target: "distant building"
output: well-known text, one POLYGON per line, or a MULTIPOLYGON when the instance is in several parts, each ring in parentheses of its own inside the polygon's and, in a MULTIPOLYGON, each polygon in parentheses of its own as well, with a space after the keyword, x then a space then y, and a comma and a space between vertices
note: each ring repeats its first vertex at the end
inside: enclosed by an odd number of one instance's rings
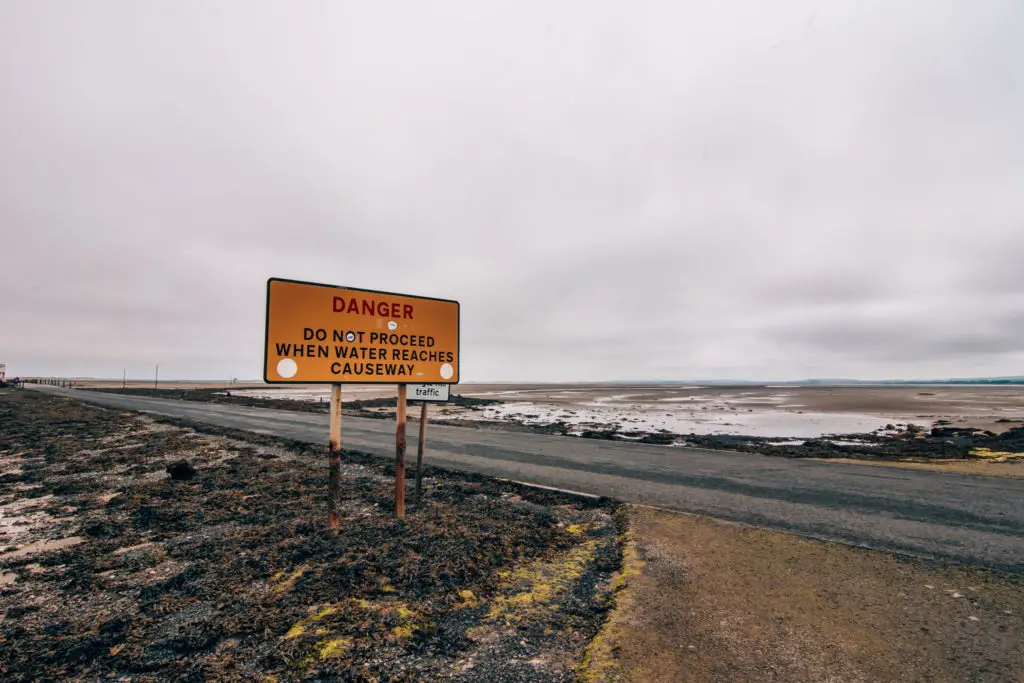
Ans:
POLYGON ((6 365, 2 363, 0 363, 0 381, 4 381, 5 380, 6 372, 6 365))

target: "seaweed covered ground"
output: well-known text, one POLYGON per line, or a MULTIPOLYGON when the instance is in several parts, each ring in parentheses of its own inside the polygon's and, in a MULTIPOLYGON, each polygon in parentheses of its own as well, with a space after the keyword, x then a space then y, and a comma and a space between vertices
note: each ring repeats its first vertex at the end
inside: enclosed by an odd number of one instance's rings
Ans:
POLYGON ((1017 421, 1008 421, 1007 429, 1000 433, 964 426, 946 426, 941 419, 929 428, 911 423, 896 425, 874 432, 801 439, 786 439, 724 434, 701 435, 695 434, 680 434, 668 431, 643 431, 624 429, 608 424, 570 425, 565 422, 529 423, 512 419, 500 422, 486 421, 434 419, 432 423, 449 425, 566 436, 579 438, 734 451, 794 458, 840 458, 882 461, 915 461, 968 460, 994 462, 1020 462, 1024 457, 1024 427, 1017 421))
POLYGON ((7 389, 0 392, 0 675, 6 682, 48 679, 127 680, 571 680, 611 604, 622 526, 609 501, 588 501, 470 475, 427 468, 425 502, 400 521, 393 518, 393 471, 379 459, 350 452, 343 454, 342 531, 335 536, 326 529, 326 449, 247 433, 148 418, 45 394, 7 389), (166 466, 185 459, 196 469, 191 480, 172 481, 166 466))
POLYGON ((679 435, 666 432, 621 432, 614 429, 594 429, 583 432, 583 438, 639 441, 645 443, 731 450, 796 458, 844 458, 890 460, 936 460, 957 459, 1005 462, 1024 458, 1024 426, 1012 426, 1000 433, 964 426, 945 426, 941 419, 931 428, 911 424, 903 424, 875 432, 792 440, 735 435, 679 435))
POLYGON ((602 424, 575 425, 560 421, 548 423, 534 423, 511 419, 501 422, 462 420, 433 420, 433 424, 442 424, 556 435, 590 439, 735 451, 795 458, 841 458, 888 461, 947 460, 953 459, 995 462, 1010 462, 1024 460, 1024 427, 1020 421, 1004 420, 1007 429, 999 433, 972 427, 951 425, 942 419, 930 427, 908 423, 890 425, 875 432, 827 436, 819 438, 790 439, 721 434, 704 435, 675 433, 667 430, 649 431, 623 429, 616 425, 602 424))

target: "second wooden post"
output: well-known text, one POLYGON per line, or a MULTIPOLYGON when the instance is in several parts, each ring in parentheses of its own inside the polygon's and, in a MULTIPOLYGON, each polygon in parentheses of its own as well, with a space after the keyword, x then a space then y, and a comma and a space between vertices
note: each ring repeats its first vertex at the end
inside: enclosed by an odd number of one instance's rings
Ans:
POLYGON ((415 489, 415 501, 418 510, 421 503, 422 493, 423 463, 423 457, 425 445, 427 420, 428 418, 428 401, 422 401, 421 406, 422 404, 419 428, 417 454, 417 465, 415 489))
POLYGON ((339 529, 340 488, 340 469, 341 459, 340 455, 341 429, 341 384, 335 382, 331 389, 329 442, 329 499, 328 503, 329 517, 329 529, 336 531, 339 529))
POLYGON ((406 427, 407 423, 406 410, 407 387, 404 383, 398 385, 397 412, 396 443, 395 486, 395 503, 396 517, 404 520, 405 512, 405 466, 406 444, 406 427))

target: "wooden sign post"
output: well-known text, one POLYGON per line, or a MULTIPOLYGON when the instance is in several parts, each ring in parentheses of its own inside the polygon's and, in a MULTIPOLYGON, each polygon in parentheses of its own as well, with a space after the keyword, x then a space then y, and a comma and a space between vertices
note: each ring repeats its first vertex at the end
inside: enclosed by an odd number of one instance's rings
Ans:
POLYGON ((428 402, 447 402, 450 398, 450 384, 410 384, 408 390, 413 399, 421 402, 421 411, 418 440, 416 472, 415 499, 417 507, 421 505, 422 495, 423 459, 425 448, 428 417, 428 402))
POLYGON ((405 466, 406 444, 406 427, 407 423, 406 406, 407 388, 406 384, 398 384, 397 411, 395 490, 395 510, 397 519, 404 519, 405 513, 405 466))
POLYGON ((328 493, 329 529, 337 532, 339 528, 340 484, 341 473, 340 468, 341 460, 340 456, 341 432, 342 385, 339 383, 331 384, 330 422, 329 433, 329 482, 328 493))
POLYGON ((421 404, 421 412, 418 437, 417 460, 416 482, 415 489, 415 501, 418 509, 421 503, 422 491, 423 458, 426 436, 426 428, 428 416, 428 403, 424 400, 421 404))
MULTIPOLYGON (((460 306, 457 301, 273 278, 267 284, 263 380, 269 384, 331 384, 328 525, 333 531, 339 528, 340 484, 341 384, 399 384, 396 439, 396 516, 401 519, 405 513, 406 383, 427 381, 433 385, 412 385, 442 387, 447 398, 448 385, 459 383, 460 306)), ((442 389, 429 390, 435 397, 442 389)))

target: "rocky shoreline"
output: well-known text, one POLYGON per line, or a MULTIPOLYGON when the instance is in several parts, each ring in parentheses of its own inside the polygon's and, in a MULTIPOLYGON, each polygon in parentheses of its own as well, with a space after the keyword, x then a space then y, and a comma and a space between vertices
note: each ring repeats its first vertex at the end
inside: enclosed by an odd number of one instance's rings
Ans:
POLYGON ((839 458, 881 460, 899 460, 968 459, 1007 461, 1024 456, 1024 422, 1005 420, 1016 425, 999 434, 971 427, 950 426, 940 419, 932 428, 904 422, 878 432, 830 435, 817 438, 793 439, 735 435, 716 435, 680 434, 667 431, 641 431, 621 430, 615 425, 599 424, 587 425, 583 428, 563 422, 534 424, 512 419, 500 423, 459 419, 434 422, 444 424, 567 436, 571 437, 661 445, 735 451, 795 458, 839 458))
MULTIPOLYGON (((1024 457, 1024 421, 1006 419, 998 420, 1009 428, 1001 433, 951 424, 942 418, 929 425, 894 423, 874 432, 839 434, 804 439, 719 434, 715 435, 683 434, 665 430, 655 431, 628 430, 611 423, 573 424, 563 421, 540 423, 514 418, 500 420, 476 419, 471 415, 502 401, 453 395, 447 406, 464 410, 464 416, 432 418, 432 424, 472 427, 483 429, 557 435, 570 437, 735 451, 794 458, 827 458, 889 461, 904 460, 972 460, 1009 461, 1024 457)), ((328 402, 250 397, 219 389, 156 390, 152 389, 103 389, 108 392, 144 396, 298 411, 327 413, 328 402)), ((396 400, 392 397, 342 402, 345 415, 375 419, 392 419, 396 400)))

